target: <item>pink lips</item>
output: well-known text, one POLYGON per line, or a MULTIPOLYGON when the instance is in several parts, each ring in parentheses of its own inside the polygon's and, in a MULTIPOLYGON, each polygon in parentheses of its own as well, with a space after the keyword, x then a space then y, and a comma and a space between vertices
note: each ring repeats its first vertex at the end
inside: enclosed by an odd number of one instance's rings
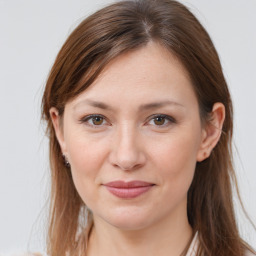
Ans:
POLYGON ((142 181, 132 181, 128 182, 120 181, 115 181, 111 182, 104 184, 108 190, 110 192, 117 197, 126 199, 138 197, 140 195, 146 192, 152 188, 154 184, 142 181))

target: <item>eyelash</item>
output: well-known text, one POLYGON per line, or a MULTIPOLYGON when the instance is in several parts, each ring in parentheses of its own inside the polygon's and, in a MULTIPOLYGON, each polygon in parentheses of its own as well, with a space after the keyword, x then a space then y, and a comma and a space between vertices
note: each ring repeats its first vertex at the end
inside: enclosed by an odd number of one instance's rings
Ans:
MULTIPOLYGON (((173 124, 177 123, 175 119, 172 117, 168 115, 162 114, 155 114, 149 117, 149 121, 145 122, 149 124, 151 120, 152 121, 153 121, 157 118, 163 118, 165 120, 165 124, 161 125, 151 124, 153 125, 160 128, 161 127, 165 127, 171 124, 173 124), (166 121, 168 121, 167 125, 166 122, 166 121)), ((93 120, 93 118, 98 118, 98 117, 103 119, 103 123, 105 121, 106 123, 106 119, 103 115, 97 114, 92 114, 94 115, 89 115, 84 117, 79 120, 79 122, 84 124, 84 123, 93 128, 99 128, 103 126, 104 124, 97 125, 88 123, 91 120, 93 120)))

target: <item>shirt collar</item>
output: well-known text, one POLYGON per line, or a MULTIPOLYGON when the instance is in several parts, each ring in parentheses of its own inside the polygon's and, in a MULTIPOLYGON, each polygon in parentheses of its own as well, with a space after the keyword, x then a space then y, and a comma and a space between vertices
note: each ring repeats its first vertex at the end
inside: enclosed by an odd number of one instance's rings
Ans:
POLYGON ((198 232, 196 232, 189 248, 187 252, 186 256, 196 256, 196 254, 199 242, 198 237, 198 232))

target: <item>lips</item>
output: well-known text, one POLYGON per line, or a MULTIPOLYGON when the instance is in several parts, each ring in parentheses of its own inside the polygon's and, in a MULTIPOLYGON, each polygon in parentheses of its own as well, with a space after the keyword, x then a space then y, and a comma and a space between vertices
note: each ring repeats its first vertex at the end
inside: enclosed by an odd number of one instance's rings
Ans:
POLYGON ((137 197, 145 193, 151 189, 155 184, 150 183, 142 181, 136 181, 138 180, 134 181, 127 182, 121 181, 114 181, 104 184, 104 185, 108 190, 111 193, 116 196, 120 198, 126 199, 133 198, 137 197))

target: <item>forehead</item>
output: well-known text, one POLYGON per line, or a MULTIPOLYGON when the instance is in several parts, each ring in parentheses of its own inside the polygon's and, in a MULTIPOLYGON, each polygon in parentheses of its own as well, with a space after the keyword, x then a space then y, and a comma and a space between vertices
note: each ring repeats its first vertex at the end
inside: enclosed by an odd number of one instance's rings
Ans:
POLYGON ((187 71, 176 57, 159 44, 153 43, 149 43, 144 47, 137 50, 126 53, 119 56, 109 63, 93 84, 91 85, 75 99, 72 103, 77 105, 80 101, 84 101, 85 99, 94 100, 105 102, 115 103, 121 107, 123 102, 146 103, 149 101, 160 100, 185 102, 189 98, 195 98, 194 90, 187 71))

